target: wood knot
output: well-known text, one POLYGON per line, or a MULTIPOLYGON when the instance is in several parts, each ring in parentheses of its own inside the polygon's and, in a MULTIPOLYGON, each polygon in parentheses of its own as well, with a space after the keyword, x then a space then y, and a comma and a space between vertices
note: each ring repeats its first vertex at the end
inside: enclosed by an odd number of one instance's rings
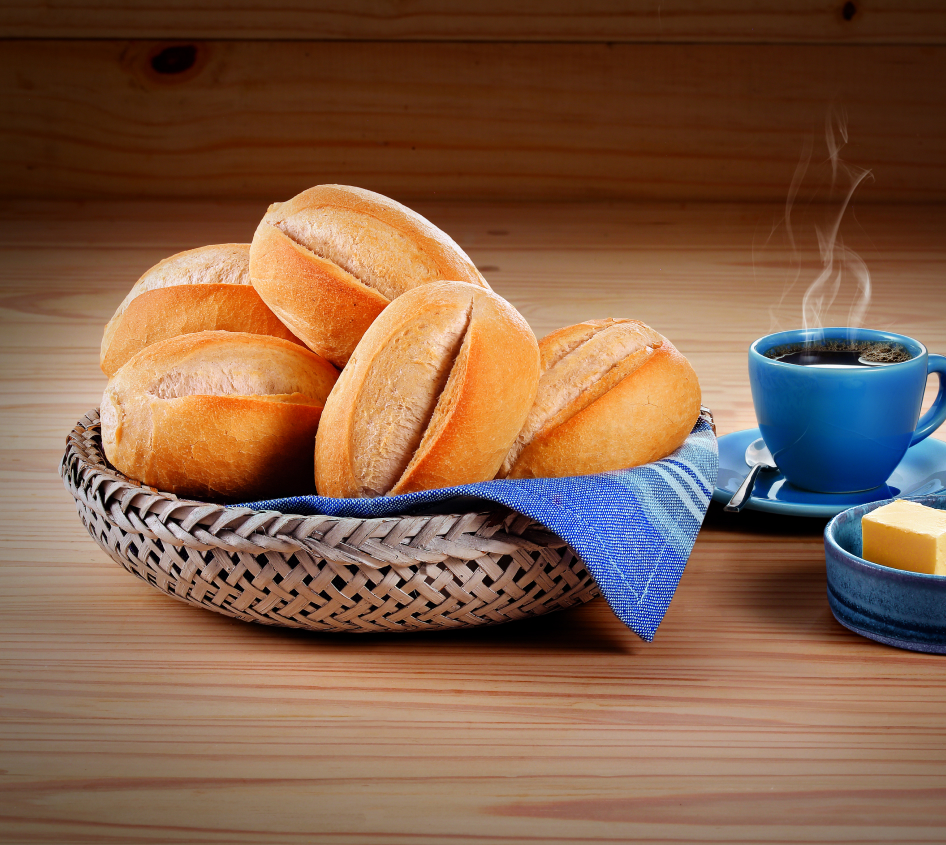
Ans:
POLYGON ((844 4, 842 11, 842 16, 845 21, 851 21, 857 13, 857 8, 854 2, 849 1, 844 4))
POLYGON ((151 57, 150 63, 153 70, 159 75, 178 75, 191 69, 195 64, 198 52, 196 46, 192 44, 183 44, 165 47, 151 57))
POLYGON ((205 69, 212 53, 212 45, 202 42, 169 42, 131 42, 121 56, 121 64, 129 72, 148 83, 162 87, 182 85, 190 82, 205 69))

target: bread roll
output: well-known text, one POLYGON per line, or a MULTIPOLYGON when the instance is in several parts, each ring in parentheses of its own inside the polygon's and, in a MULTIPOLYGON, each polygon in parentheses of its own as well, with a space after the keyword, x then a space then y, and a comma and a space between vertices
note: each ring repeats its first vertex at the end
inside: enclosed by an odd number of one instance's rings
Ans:
POLYGON ((423 217, 387 197, 359 188, 331 185, 310 188, 289 201, 272 205, 257 228, 251 247, 250 266, 251 281, 265 302, 311 349, 341 368, 346 364, 354 348, 370 324, 392 299, 415 287, 439 280, 460 280, 488 289, 486 282, 460 247, 423 217))
POLYGON ((558 330, 541 341, 542 371, 535 403, 513 447, 504 460, 499 476, 512 478, 557 477, 589 474, 636 466, 663 458, 681 445, 691 431, 700 412, 700 389, 694 369, 669 341, 641 322, 623 319, 590 321, 558 330))
POLYGON ((539 353, 535 337, 523 318, 505 300, 478 286, 460 282, 440 282, 413 289, 394 300, 365 333, 327 401, 316 443, 316 478, 319 494, 337 497, 367 497, 398 494, 492 479, 532 406, 539 374, 539 353))
POLYGON ((142 275, 107 324, 101 346, 100 367, 109 377, 137 352, 158 341, 183 334, 209 330, 239 331, 277 337, 300 343, 263 302, 249 282, 249 244, 219 244, 179 253, 163 260, 142 275))
POLYGON ((153 344, 133 357, 109 380, 101 406, 102 441, 106 457, 121 472, 148 485, 186 497, 240 500, 313 492, 312 466, 315 437, 324 402, 337 378, 337 371, 326 361, 300 345, 273 337, 221 331, 183 335, 153 344))

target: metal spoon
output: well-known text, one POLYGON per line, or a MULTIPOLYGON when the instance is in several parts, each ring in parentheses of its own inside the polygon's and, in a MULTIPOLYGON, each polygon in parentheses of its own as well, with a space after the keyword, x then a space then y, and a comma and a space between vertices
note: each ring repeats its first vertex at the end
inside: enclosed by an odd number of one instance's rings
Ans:
POLYGON ((765 444, 762 438, 758 438, 747 447, 745 455, 745 461, 751 468, 749 473, 723 510, 730 512, 740 512, 749 498, 758 474, 762 470, 768 471, 777 470, 774 459, 765 444))

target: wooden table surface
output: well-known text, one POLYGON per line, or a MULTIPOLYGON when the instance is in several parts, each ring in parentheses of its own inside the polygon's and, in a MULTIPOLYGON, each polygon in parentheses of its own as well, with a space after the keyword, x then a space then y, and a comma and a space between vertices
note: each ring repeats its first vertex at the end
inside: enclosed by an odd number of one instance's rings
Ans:
MULTIPOLYGON (((578 609, 501 627, 435 635, 324 635, 250 625, 174 602, 120 569, 87 536, 55 471, 69 430, 99 400, 105 381, 97 366, 102 327, 137 276, 165 255, 207 243, 250 240, 262 204, 10 203, 0 207, 2 442, 2 565, 0 577, 0 841, 39 843, 320 843, 839 842, 943 842, 946 838, 946 658, 895 650, 856 636, 835 622, 826 603, 821 520, 724 513, 713 504, 671 605, 652 645, 625 629, 600 598, 578 609)), ((773 329, 800 325, 802 295, 820 268, 814 231, 831 209, 808 205, 792 218, 800 254, 790 251, 780 205, 465 205, 431 202, 417 207, 461 242, 498 292, 519 307, 540 337, 561 325, 604 316, 638 317, 668 335, 694 364, 721 435, 754 425, 745 359, 749 342, 773 329)), ((909 334, 946 353, 946 206, 863 206, 848 210, 841 232, 872 272, 868 325, 909 334)), ((845 323, 858 286, 848 274, 825 322, 845 323)))

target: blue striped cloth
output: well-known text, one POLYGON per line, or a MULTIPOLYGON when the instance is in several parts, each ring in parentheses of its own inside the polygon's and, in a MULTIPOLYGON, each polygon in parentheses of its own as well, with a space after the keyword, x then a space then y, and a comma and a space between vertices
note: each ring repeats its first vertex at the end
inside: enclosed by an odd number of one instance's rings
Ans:
MULTIPOLYGON (((616 615, 645 641, 651 642, 672 598, 706 512, 719 468, 716 440, 710 421, 702 415, 684 445, 663 460, 631 469, 586 476, 547 479, 499 480, 375 499, 336 499, 311 495, 256 502, 243 506, 292 514, 372 518, 397 515, 454 499, 475 499, 498 503, 536 519, 567 542, 582 560, 616 615)), ((475 509, 475 502, 458 503, 461 513, 475 509)))

